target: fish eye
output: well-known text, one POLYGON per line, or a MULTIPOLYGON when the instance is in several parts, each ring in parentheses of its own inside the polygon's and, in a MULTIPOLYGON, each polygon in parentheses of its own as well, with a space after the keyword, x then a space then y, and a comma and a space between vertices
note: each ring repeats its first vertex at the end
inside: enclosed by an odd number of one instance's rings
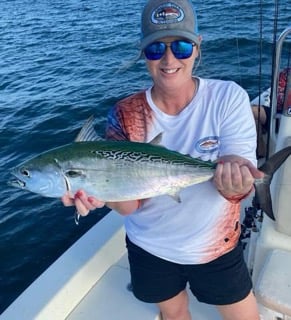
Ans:
POLYGON ((29 170, 28 170, 24 168, 23 167, 20 171, 23 176, 30 177, 30 173, 29 170))

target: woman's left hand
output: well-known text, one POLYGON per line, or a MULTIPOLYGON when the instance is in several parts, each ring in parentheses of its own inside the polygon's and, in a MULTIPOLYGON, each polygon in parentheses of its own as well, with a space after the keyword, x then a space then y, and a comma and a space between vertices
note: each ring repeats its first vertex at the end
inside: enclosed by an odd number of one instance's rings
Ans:
POLYGON ((252 190, 255 179, 263 178, 264 173, 260 171, 248 160, 242 157, 233 155, 227 155, 229 156, 224 156, 218 159, 217 163, 218 162, 214 176, 213 181, 217 189, 225 198, 229 199, 238 198, 242 198, 246 195, 252 190))

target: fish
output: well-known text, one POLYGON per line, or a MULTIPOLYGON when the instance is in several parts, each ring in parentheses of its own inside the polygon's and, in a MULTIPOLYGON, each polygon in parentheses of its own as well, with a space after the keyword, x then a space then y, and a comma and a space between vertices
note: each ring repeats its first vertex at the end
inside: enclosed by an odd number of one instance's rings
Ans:
MULTIPOLYGON (((44 152, 19 165, 11 170, 13 178, 7 183, 11 186, 32 192, 45 197, 59 198, 68 193, 73 196, 78 190, 82 189, 88 194, 104 202, 115 202, 139 199, 145 199, 163 195, 168 195, 180 202, 180 193, 183 188, 210 180, 213 176, 217 163, 196 158, 166 148, 160 145, 161 134, 149 143, 128 141, 112 141, 100 139, 93 127, 93 118, 91 117, 84 125, 74 142, 44 152)), ((273 155, 259 169, 264 172, 264 178, 256 179, 254 183, 258 200, 261 208, 271 219, 275 220, 270 191, 270 185, 274 174, 291 153, 291 146, 283 149, 273 155)))

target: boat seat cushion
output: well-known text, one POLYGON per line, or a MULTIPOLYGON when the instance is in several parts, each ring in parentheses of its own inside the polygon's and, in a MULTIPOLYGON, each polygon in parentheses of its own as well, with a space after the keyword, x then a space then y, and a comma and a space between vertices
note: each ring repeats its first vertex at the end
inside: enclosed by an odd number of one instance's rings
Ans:
POLYGON ((284 315, 291 316, 291 251, 288 251, 275 249, 271 251, 266 260, 266 262, 261 272, 259 277, 255 288, 255 292, 258 302, 262 304, 266 307, 273 310, 281 313, 284 315))

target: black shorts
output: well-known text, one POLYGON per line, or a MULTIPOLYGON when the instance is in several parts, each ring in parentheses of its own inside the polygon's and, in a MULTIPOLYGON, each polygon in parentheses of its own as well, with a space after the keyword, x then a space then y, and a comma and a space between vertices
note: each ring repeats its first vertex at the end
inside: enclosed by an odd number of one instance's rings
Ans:
POLYGON ((132 288, 134 295, 140 300, 151 303, 159 303, 175 296, 186 288, 188 282, 192 292, 200 302, 216 305, 225 305, 234 303, 242 300, 249 294, 252 288, 252 284, 250 276, 243 257, 243 252, 242 245, 239 243, 237 247, 228 253, 206 264, 190 265, 183 265, 167 261, 157 257, 140 248, 134 244, 126 237, 131 276, 132 288))

